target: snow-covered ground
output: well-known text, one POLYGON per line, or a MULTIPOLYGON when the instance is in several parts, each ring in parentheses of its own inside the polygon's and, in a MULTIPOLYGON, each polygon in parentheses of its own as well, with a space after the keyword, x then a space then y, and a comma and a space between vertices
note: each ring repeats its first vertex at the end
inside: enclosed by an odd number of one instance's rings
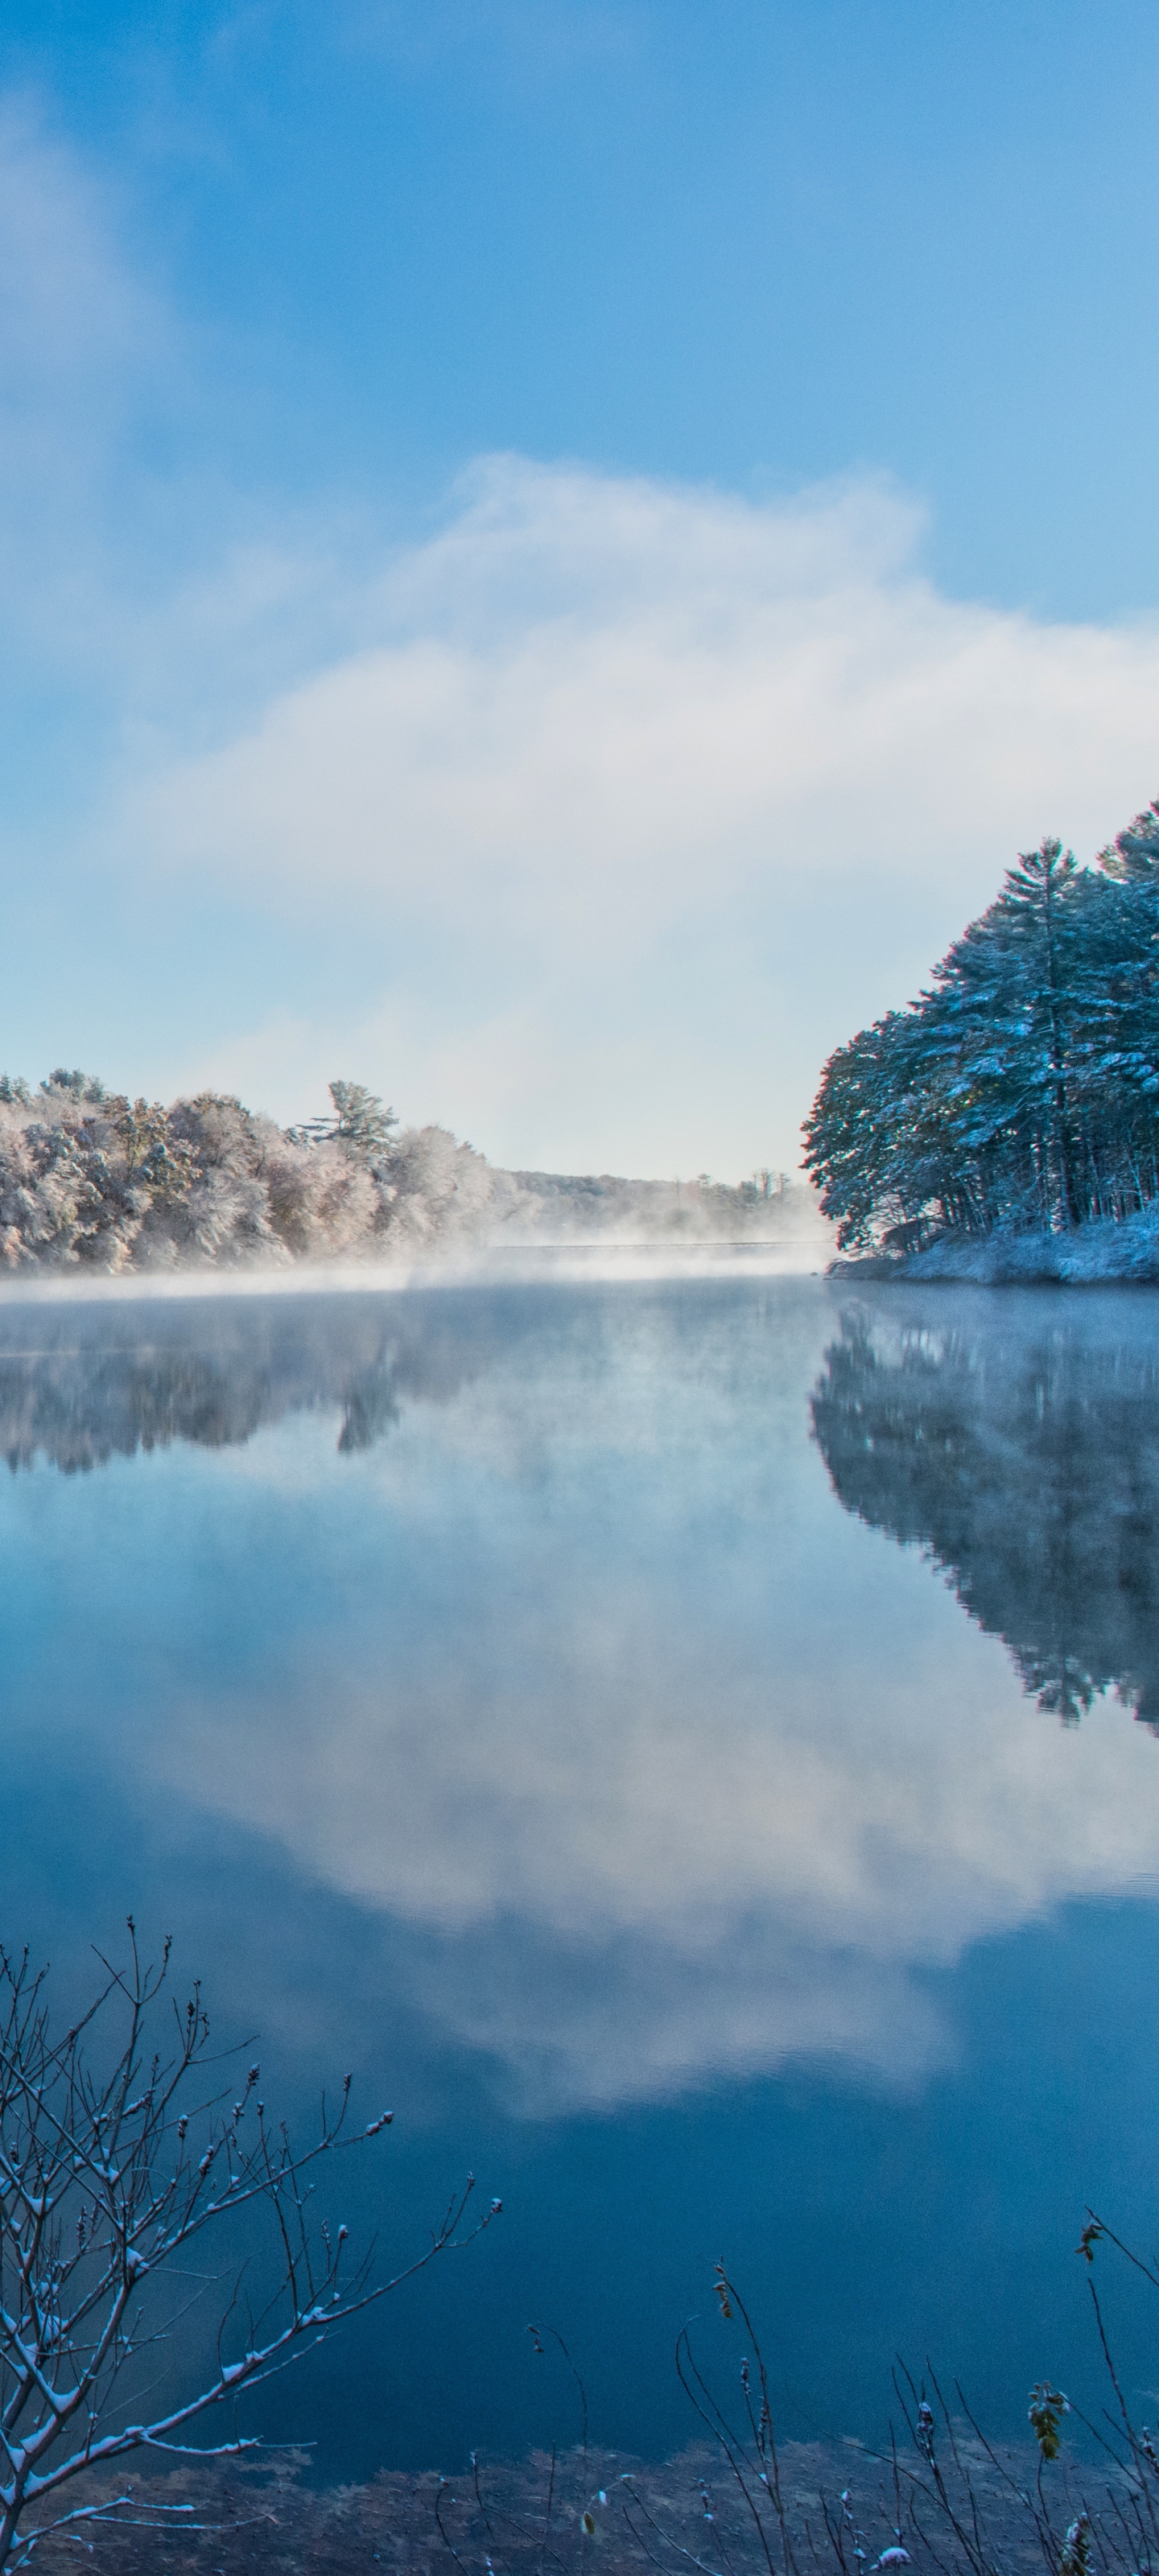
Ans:
POLYGON ((1152 1201, 1147 1207, 1119 1221, 1104 1218, 1065 1232, 997 1230, 984 1237, 948 1233, 918 1252, 897 1260, 883 1257, 833 1264, 835 1274, 859 1272, 911 1281, 969 1282, 975 1284, 1045 1283, 1091 1284, 1113 1282, 1159 1283, 1159 1201, 1152 1201))

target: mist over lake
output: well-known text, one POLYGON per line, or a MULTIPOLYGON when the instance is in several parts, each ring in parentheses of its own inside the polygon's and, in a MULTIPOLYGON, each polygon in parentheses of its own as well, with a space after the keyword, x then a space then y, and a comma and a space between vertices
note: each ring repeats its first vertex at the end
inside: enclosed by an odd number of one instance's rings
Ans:
MULTIPOLYGON (((248 2405, 266 2431, 317 2435, 322 2473, 461 2463, 469 2444, 509 2451, 576 2432, 566 2374, 532 2350, 527 2321, 557 2327, 584 2370, 596 2439, 654 2455, 689 2435, 669 2353, 688 2313, 712 2336, 711 2263, 722 2254, 762 2320, 786 2432, 879 2433, 894 2352, 935 2357, 995 2429, 1018 2429, 1033 2378, 1096 2379, 1073 2247, 1088 2199, 1146 2233, 1152 2179, 1159 1909, 1159 1366, 1146 1294, 871 1288, 737 1273, 693 1280, 570 1282, 0 1305, 5 1907, 68 1991, 132 1910, 155 1946, 172 1930, 182 1976, 200 1972, 223 2040, 260 2032, 264 2084, 308 2126, 319 2085, 354 2069, 359 2118, 395 2109, 386 2155, 342 2179, 351 2227, 378 2223, 400 2255, 433 2222, 469 2165, 505 2211, 487 2237, 248 2405)), ((1143 2367, 1123 2310, 1124 2368, 1143 2367)))

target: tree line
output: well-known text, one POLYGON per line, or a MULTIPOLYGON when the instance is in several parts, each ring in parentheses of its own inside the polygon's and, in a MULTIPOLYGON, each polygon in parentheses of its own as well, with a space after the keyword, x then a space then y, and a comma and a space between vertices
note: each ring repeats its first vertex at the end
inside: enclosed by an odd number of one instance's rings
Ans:
POLYGON ((1009 869, 1000 896, 946 953, 919 999, 860 1032, 828 1060, 805 1130, 805 1162, 843 1249, 909 1251, 947 1230, 982 1236, 998 1228, 1064 1230, 1098 1218, 1122 1219, 1159 1197, 1159 805, 1156 799, 1087 868, 1051 837, 1009 869))
POLYGON ((101 1081, 61 1067, 33 1091, 25 1080, 0 1075, 0 1265, 13 1271, 36 1265, 116 1271, 364 1256, 390 1248, 416 1250, 471 1229, 491 1200, 495 1180, 483 1157, 438 1126, 400 1130, 396 1115, 361 1084, 331 1083, 333 1116, 285 1131, 229 1094, 205 1092, 169 1105, 107 1092, 101 1081))
POLYGON ((57 1067, 34 1091, 24 1079, 0 1074, 0 1272, 38 1266, 120 1271, 422 1256, 435 1251, 474 1248, 501 1234, 515 1242, 590 1234, 651 1239, 777 1234, 790 1221, 797 1196, 781 1174, 764 1169, 734 1189, 703 1174, 692 1184, 504 1171, 438 1124, 402 1128, 395 1112, 357 1081, 331 1082, 332 1114, 284 1128, 230 1094, 206 1091, 169 1104, 112 1092, 80 1070, 57 1067))

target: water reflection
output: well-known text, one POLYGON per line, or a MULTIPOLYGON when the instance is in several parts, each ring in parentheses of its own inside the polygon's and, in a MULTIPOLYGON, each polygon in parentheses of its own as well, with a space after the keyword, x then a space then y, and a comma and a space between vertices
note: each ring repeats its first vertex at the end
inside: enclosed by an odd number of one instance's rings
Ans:
POLYGON ((245 1443, 259 1430, 303 1410, 340 1411, 338 1446, 343 1453, 364 1449, 390 1433, 405 1397, 446 1401, 487 1356, 434 1305, 348 1297, 245 1302, 209 1301, 190 1307, 144 1300, 98 1308, 0 1307, 0 1454, 13 1472, 42 1459, 68 1474, 180 1442, 213 1448, 245 1443))
MULTIPOLYGON (((1069 1603, 1108 1549, 1108 1474, 1135 1480, 1141 1586, 1149 1488, 1130 1435, 1151 1363, 1113 1337, 1055 1348, 1054 1307, 992 1299, 974 1333, 883 1308, 834 1337, 833 1293, 809 1282, 734 1286, 459 1293, 203 1308, 198 1316, 60 1318, 51 1344, 5 1319, 4 1397, 16 1451, 69 1465, 124 1452, 103 1479, 30 1476, 5 1488, 7 1757, 101 1771, 128 1850, 203 1848, 207 1831, 238 1852, 224 1970, 255 1955, 244 1914, 265 1852, 300 1886, 391 1928, 390 2001, 423 2027, 428 2056, 474 2054, 508 2108, 541 2114, 642 2103, 818 2058, 910 2085, 955 2047, 927 1973, 1069 1898, 1117 1895, 1149 1879, 1159 1847, 1159 1760, 1148 1737, 1107 1701, 1066 1737, 1043 1729, 1003 1660, 916 1562, 836 1510, 808 1432, 808 1394, 829 1345, 815 1421, 841 1496, 866 1520, 942 1549, 928 1511, 948 1485, 972 1545, 945 1548, 983 1625, 1058 1663, 1073 1695, 1145 1673, 1105 1608, 1069 1603), (865 1405, 914 1472, 890 1485, 865 1405), (1024 1600, 1058 1602, 1058 1631, 1006 1616, 1024 1600), (1077 1499, 1067 1504, 1065 1419, 1077 1499)), ((275 1943, 263 2016, 290 2028, 303 1991, 275 1943)), ((371 1941, 358 2009, 372 2011, 380 1952, 371 1941)), ((1131 1639, 1145 1638, 1150 1592, 1137 1591, 1131 1639)))
POLYGON ((1159 1351, 1149 1298, 955 1297, 938 1298, 847 1311, 811 1401, 815 1433, 841 1502, 870 1526, 924 1550, 946 1572, 958 1598, 981 1628, 1006 1643, 1027 1692, 1072 1724, 1109 1688, 1153 1731, 1159 1732, 1159 1351))

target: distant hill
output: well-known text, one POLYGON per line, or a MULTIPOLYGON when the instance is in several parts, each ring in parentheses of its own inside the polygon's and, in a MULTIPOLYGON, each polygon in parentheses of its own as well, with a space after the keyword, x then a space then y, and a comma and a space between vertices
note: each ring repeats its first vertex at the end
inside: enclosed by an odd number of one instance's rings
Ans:
POLYGON ((496 1172, 496 1202, 505 1204, 504 1227, 512 1236, 565 1241, 594 1236, 625 1241, 781 1241, 806 1236, 828 1250, 828 1230, 819 1219, 815 1196, 808 1186, 780 1173, 766 1172, 736 1186, 715 1182, 705 1175, 691 1182, 631 1179, 607 1174, 579 1176, 534 1171, 496 1172))

